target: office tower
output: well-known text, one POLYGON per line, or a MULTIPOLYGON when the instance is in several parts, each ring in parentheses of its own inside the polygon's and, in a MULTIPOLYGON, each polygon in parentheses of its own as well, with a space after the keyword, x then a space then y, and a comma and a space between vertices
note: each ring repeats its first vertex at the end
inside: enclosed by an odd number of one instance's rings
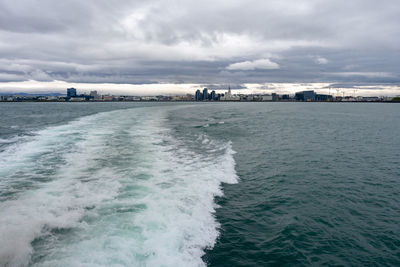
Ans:
POLYGON ((199 91, 201 90, 197 90, 195 94, 195 101, 199 101, 203 100, 203 97, 201 92, 199 91))
POLYGON ((216 100, 216 94, 214 90, 213 90, 210 95, 209 98, 209 100, 216 100))
POLYGON ((68 88, 67 91, 67 97, 76 97, 77 93, 75 88, 68 88))
POLYGON ((203 90, 203 100, 208 100, 208 90, 209 89, 205 88, 203 90))

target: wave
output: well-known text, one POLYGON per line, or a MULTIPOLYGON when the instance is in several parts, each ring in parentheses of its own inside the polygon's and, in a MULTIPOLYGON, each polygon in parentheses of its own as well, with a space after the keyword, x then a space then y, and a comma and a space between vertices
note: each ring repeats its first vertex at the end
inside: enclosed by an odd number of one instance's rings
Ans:
POLYGON ((0 145, 2 144, 6 144, 13 143, 19 141, 20 138, 17 136, 13 136, 13 137, 5 139, 4 138, 0 138, 0 145))
POLYGON ((218 236, 219 225, 214 216, 216 205, 213 198, 222 195, 221 183, 236 183, 234 153, 230 143, 223 143, 201 134, 195 139, 206 153, 189 149, 184 140, 177 138, 172 130, 167 127, 165 113, 172 107, 159 107, 107 112, 86 117, 62 126, 51 127, 41 131, 29 141, 1 153, 2 180, 1 188, 6 189, 25 184, 16 194, 0 203, 0 265, 23 266, 30 264, 41 266, 68 265, 96 265, 197 266, 205 265, 201 258, 205 249, 213 246, 218 236))

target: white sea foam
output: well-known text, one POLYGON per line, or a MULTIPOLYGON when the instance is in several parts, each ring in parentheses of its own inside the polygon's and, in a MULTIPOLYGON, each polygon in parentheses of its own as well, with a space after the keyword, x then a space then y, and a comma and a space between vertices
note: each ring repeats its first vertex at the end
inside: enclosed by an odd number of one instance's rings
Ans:
MULTIPOLYGON (((90 164, 90 156, 95 155, 91 149, 88 140, 77 145, 85 147, 85 151, 75 149, 71 154, 62 155, 66 161, 64 166, 59 169, 51 182, 47 183, 35 190, 28 190, 18 198, 0 203, 0 265, 23 266, 28 263, 33 250, 30 244, 34 239, 53 229, 76 227, 84 213, 86 206, 95 204, 107 197, 113 197, 112 193, 117 191, 118 184, 109 181, 105 184, 102 183, 102 176, 98 174, 100 179, 91 184, 85 184, 76 179, 82 176, 80 170, 83 164, 90 164), (97 192, 106 191, 99 200, 97 192), (96 189, 96 194, 92 189, 96 189)), ((71 139, 75 139, 79 131, 82 138, 83 131, 79 130, 82 125, 85 119, 66 126, 55 127, 39 132, 34 139, 15 148, 6 151, 1 154, 2 158, 1 167, 4 175, 7 170, 10 174, 13 170, 28 173, 36 165, 43 169, 49 154, 54 157, 58 154, 70 150, 64 145, 72 145, 71 139)), ((5 175, 2 183, 12 182, 5 175)), ((103 177, 105 170, 101 169, 103 177)), ((32 181, 37 177, 33 176, 32 181)))
POLYGON ((17 137, 13 137, 6 139, 0 138, 0 144, 7 144, 15 142, 19 140, 19 138, 17 137))
POLYGON ((215 209, 214 196, 222 196, 221 183, 236 183, 237 179, 231 144, 216 141, 205 135, 199 136, 198 143, 209 153, 202 153, 189 150, 182 141, 177 140, 165 125, 165 109, 145 108, 105 113, 87 117, 64 126, 50 128, 41 132, 32 140, 11 151, 4 152, 13 160, 3 160, 2 164, 8 164, 7 173, 17 167, 28 173, 31 159, 41 166, 46 166, 45 160, 52 156, 61 158, 52 180, 0 204, 0 265, 25 266, 32 260, 35 265, 42 266, 199 266, 205 265, 201 258, 205 248, 213 246, 218 235, 218 224, 214 216, 215 209), (73 230, 73 234, 54 232, 62 229, 73 230), (36 244, 30 245, 34 239, 36 244))

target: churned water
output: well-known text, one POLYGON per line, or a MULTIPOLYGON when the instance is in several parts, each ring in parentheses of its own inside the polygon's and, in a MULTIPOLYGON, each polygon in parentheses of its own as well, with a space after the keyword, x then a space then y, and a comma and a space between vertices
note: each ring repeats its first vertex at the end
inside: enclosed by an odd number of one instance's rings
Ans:
POLYGON ((179 266, 358 265, 400 265, 400 105, 390 104, 284 103, 207 103, 203 104, 117 103, 0 103, 0 266, 179 266))

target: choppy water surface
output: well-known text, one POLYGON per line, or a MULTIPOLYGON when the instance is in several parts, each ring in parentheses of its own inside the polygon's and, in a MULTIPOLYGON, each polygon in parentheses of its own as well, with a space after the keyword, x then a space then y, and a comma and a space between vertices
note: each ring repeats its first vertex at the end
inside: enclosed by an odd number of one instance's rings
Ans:
POLYGON ((280 103, 145 104, 141 103, 0 103, 0 266, 185 266, 318 265, 400 265, 400 105, 378 104, 280 103))

